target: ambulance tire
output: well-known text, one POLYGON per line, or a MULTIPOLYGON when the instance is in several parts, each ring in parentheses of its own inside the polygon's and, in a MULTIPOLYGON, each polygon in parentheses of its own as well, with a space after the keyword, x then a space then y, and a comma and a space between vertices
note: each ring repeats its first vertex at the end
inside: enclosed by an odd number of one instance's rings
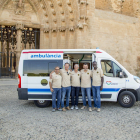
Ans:
POLYGON ((130 108, 131 107, 135 104, 136 100, 135 96, 132 92, 128 91, 124 91, 122 92, 121 92, 118 98, 118 101, 121 106, 126 108, 130 108))
POLYGON ((48 107, 50 105, 51 101, 45 100, 34 100, 34 102, 36 106, 41 108, 48 107))

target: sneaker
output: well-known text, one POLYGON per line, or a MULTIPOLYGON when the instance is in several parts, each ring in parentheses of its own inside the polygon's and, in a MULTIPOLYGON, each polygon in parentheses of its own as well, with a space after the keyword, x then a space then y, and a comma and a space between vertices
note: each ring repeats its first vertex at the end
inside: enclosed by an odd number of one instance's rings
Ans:
POLYGON ((65 112, 67 110, 65 108, 61 108, 63 109, 61 110, 65 112))
POLYGON ((55 109, 52 109, 52 112, 55 112, 55 109))
POLYGON ((94 107, 93 110, 97 110, 97 107, 94 107))
POLYGON ((70 110, 69 106, 65 108, 68 110, 70 110))
POLYGON ((97 108, 97 112, 100 112, 100 108, 97 108))
POLYGON ((72 106, 71 109, 72 111, 74 108, 74 106, 72 106))
POLYGON ((78 106, 76 104, 75 109, 78 110, 78 106))
POLYGON ((89 108, 89 112, 92 112, 92 110, 90 106, 89 108))
POLYGON ((57 109, 58 111, 62 111, 62 109, 60 108, 57 109))
POLYGON ((86 108, 86 106, 84 106, 81 108, 82 110, 86 108))

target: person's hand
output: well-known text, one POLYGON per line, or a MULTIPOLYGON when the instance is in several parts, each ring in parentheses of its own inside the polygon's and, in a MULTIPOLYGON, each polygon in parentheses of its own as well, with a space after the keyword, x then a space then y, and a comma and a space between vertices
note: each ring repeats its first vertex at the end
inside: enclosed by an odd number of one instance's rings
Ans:
POLYGON ((50 88, 51 92, 55 91, 51 88, 51 90, 50 88))
POLYGON ((100 89, 101 92, 103 90, 103 86, 101 86, 100 89))
POLYGON ((69 70, 72 72, 72 69, 69 70))

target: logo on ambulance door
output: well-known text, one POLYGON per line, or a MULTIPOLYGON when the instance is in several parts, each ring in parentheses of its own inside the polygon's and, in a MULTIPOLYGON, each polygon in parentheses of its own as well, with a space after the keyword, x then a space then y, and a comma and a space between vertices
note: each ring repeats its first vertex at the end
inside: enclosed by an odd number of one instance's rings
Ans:
POLYGON ((118 83, 114 83, 110 81, 106 81, 106 84, 109 85, 118 85, 118 83))

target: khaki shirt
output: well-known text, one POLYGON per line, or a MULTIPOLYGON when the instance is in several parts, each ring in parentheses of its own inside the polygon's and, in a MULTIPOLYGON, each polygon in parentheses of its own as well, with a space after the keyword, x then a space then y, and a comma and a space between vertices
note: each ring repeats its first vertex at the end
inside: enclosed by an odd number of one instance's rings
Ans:
POLYGON ((85 73, 83 68, 81 71, 81 87, 84 88, 90 88, 91 87, 91 83, 92 71, 88 69, 87 72, 86 71, 85 73))
POLYGON ((55 72, 53 73, 52 74, 52 79, 51 79, 48 81, 52 83, 52 88, 61 88, 61 81, 62 79, 60 74, 56 74, 55 72))
POLYGON ((101 86, 101 77, 103 77, 103 73, 102 69, 98 68, 96 70, 92 70, 92 80, 93 78, 92 85, 95 86, 101 86))
POLYGON ((60 69, 60 73, 62 77, 62 87, 67 87, 71 86, 70 77, 71 73, 69 69, 67 74, 67 71, 64 69, 60 69))
POLYGON ((71 82, 72 86, 76 87, 80 87, 80 79, 81 75, 80 77, 80 71, 77 72, 77 73, 74 71, 72 71, 71 74, 71 82))

